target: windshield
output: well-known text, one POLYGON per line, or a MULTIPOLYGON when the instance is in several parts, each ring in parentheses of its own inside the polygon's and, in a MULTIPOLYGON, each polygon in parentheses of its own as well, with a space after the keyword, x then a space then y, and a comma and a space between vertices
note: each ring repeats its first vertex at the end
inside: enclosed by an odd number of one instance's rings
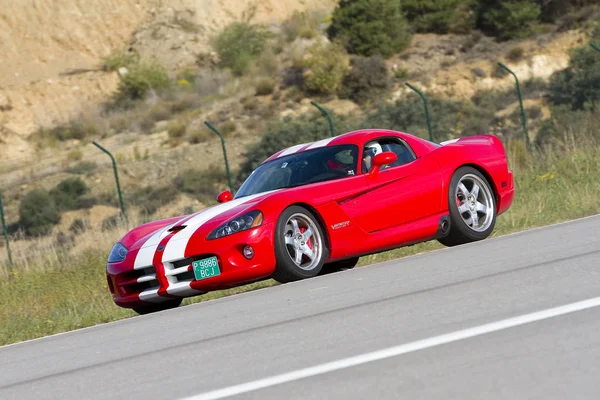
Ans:
POLYGON ((342 178, 355 175, 357 170, 358 147, 354 145, 340 145, 338 146, 329 146, 281 157, 260 165, 244 182, 236 195, 237 198, 282 188, 302 186, 307 184, 342 178))

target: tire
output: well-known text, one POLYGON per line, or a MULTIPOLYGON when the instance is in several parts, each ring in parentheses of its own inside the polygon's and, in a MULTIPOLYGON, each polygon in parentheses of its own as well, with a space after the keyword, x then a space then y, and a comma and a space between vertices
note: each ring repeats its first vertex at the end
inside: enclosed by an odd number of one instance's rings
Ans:
POLYGON ((329 256, 329 249, 327 248, 324 231, 315 216, 308 210, 299 206, 291 206, 282 212, 277 222, 274 239, 276 262, 276 267, 272 278, 281 283, 285 283, 313 277, 319 274, 322 269, 324 262, 329 256))
POLYGON ((494 192, 488 180, 478 171, 471 167, 464 166, 454 172, 448 190, 448 203, 451 222, 451 227, 447 236, 437 240, 442 244, 450 247, 486 239, 493 231, 496 220, 496 204, 494 192))
POLYGON ((183 297, 178 299, 173 299, 160 303, 147 305, 138 307, 134 307, 133 310, 140 315, 144 315, 157 312, 166 310, 176 308, 183 302, 183 297))
POLYGON ((359 257, 351 258, 330 263, 324 264, 322 269, 321 274, 325 274, 338 272, 351 269, 355 267, 359 261, 359 257))

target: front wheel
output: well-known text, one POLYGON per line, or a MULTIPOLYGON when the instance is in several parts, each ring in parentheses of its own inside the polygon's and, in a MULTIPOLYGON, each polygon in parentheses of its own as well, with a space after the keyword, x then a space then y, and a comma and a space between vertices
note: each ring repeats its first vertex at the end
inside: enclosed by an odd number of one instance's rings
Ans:
POLYGON ((278 220, 275 232, 275 241, 276 268, 271 278, 281 283, 286 283, 316 276, 321 271, 324 261, 328 259, 329 251, 326 245, 324 233, 315 216, 308 210, 299 206, 291 206, 282 213, 278 220))
POLYGON ((450 184, 448 194, 449 210, 451 222, 450 233, 445 237, 438 241, 446 246, 453 246, 485 239, 491 234, 495 225, 496 217, 496 207, 494 193, 488 181, 480 172, 473 168, 465 166, 460 168, 453 174, 450 184))

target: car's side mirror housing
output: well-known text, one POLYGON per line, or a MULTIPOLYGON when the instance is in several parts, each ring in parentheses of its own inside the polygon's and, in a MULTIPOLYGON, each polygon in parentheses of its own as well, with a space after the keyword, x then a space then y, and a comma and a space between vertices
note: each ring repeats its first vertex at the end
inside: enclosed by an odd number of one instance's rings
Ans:
POLYGON ((393 152, 383 152, 378 154, 373 158, 372 165, 373 165, 370 172, 373 175, 377 174, 382 167, 389 164, 396 162, 398 160, 398 156, 393 152))
POLYGON ((224 191, 217 196, 217 199, 218 203, 224 203, 233 200, 233 197, 230 191, 229 190, 225 190, 227 191, 224 191))

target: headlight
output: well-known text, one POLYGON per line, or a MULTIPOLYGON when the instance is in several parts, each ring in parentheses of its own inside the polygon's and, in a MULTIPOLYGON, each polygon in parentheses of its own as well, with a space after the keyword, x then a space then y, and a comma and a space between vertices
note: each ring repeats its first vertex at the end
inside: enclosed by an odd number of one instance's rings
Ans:
POLYGON ((110 253, 108 259, 108 263, 120 262, 124 260, 126 257, 128 253, 128 249, 122 244, 121 243, 117 243, 113 248, 110 253))
POLYGON ((261 212, 257 210, 247 213, 228 222, 220 226, 214 230, 208 235, 207 240, 215 239, 231 235, 251 228, 256 227, 261 225, 263 220, 263 216, 261 212))

